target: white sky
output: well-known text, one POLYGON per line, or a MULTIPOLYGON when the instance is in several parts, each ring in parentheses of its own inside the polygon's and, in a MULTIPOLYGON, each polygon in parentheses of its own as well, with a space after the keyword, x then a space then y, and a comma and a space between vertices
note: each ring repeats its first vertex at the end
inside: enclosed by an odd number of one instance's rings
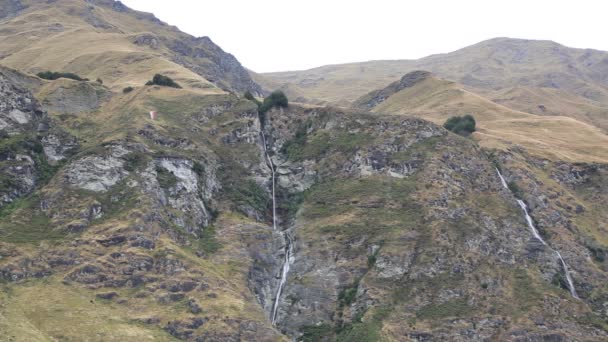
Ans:
POLYGON ((608 0, 366 0, 212 0, 122 0, 131 8, 154 13, 158 18, 194 36, 208 36, 224 50, 235 55, 244 66, 258 72, 306 69, 323 65, 381 59, 413 59, 436 53, 448 52, 494 37, 506 37, 553 40, 568 46, 608 50, 608 0))

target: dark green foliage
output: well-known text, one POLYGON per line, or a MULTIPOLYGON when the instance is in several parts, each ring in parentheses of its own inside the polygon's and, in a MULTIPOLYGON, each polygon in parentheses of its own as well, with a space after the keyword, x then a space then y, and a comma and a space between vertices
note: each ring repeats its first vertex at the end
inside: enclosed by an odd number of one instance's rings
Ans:
POLYGON ((138 152, 132 152, 124 156, 125 161, 124 168, 127 171, 132 172, 145 165, 148 160, 148 159, 144 153, 138 152))
POLYGON ((125 94, 132 92, 134 89, 133 87, 129 86, 127 87, 126 87, 121 91, 125 94))
POLYGON ((600 247, 597 243, 589 243, 588 242, 587 247, 596 262, 603 263, 608 255, 608 249, 600 247))
POLYGON ((102 79, 98 78, 97 78, 96 82, 100 84, 104 84, 103 83, 102 79))
POLYGON ((236 184, 232 187, 228 189, 231 200, 239 206, 245 205, 250 207, 261 213, 266 213, 269 207, 271 200, 265 190, 252 180, 245 180, 244 182, 236 184))
POLYGON ((300 125, 297 129, 295 134, 293 138, 285 142, 281 148, 280 152, 287 155, 289 159, 293 160, 297 160, 300 155, 303 148, 307 141, 307 129, 305 125, 300 125))
POLYGON ((353 319, 352 323, 347 324, 336 329, 337 336, 336 339, 337 342, 367 342, 380 341, 381 339, 380 332, 382 328, 382 322, 390 313, 392 309, 391 307, 376 307, 374 314, 367 318, 365 322, 361 321, 365 312, 359 312, 353 319))
POLYGON ((156 85, 170 87, 181 89, 182 87, 178 84, 172 79, 170 77, 159 74, 155 74, 152 80, 147 82, 146 85, 156 85))
POLYGON ((284 108, 288 107, 288 99, 285 94, 281 91, 277 90, 277 91, 272 92, 269 96, 265 98, 260 108, 260 112, 264 113, 275 107, 279 107, 284 108))
POLYGON ((299 341, 306 342, 316 342, 326 340, 330 340, 333 335, 333 329, 329 324, 325 323, 318 326, 309 326, 303 327, 301 331, 303 334, 299 341))
POLYGON ((158 166, 156 168, 157 175, 157 179, 159 183, 159 184, 162 188, 167 189, 172 187, 176 185, 178 181, 177 177, 170 171, 162 167, 158 166))
POLYGON ((61 78, 66 78, 75 80, 80 81, 85 81, 89 79, 84 79, 77 75, 73 73, 56 72, 46 71, 45 72, 41 72, 37 74, 37 76, 43 79, 51 80, 55 80, 61 78))
POLYGON ((204 175, 205 174, 205 170, 204 166, 200 163, 196 161, 193 164, 192 170, 200 177, 204 175))
POLYGON ((375 254, 371 255, 369 255, 367 259, 368 268, 372 268, 375 264, 377 260, 377 255, 375 254))
POLYGON ((348 306, 350 305, 355 301, 359 283, 358 281, 355 281, 353 285, 349 287, 343 289, 338 295, 338 302, 340 307, 348 306))
POLYGON ((509 189, 517 198, 522 199, 523 197, 523 192, 522 190, 515 181, 510 181, 508 184, 509 189))
POLYGON ((244 94, 244 98, 255 103, 258 107, 258 108, 263 104, 258 100, 256 99, 250 91, 246 91, 244 94))
POLYGON ((200 249, 202 249, 205 253, 209 254, 213 253, 217 251, 221 248, 221 243, 217 240, 216 235, 216 229, 212 226, 208 226, 202 230, 202 231, 199 235, 198 245, 200 249))
MULTIPOLYGON (((279 107, 283 108, 288 107, 288 100, 285 94, 281 91, 276 91, 272 92, 269 96, 265 98, 261 104, 255 97, 253 100, 258 106, 258 113, 261 125, 264 126, 266 118, 266 113, 270 110, 275 107, 279 107)), ((251 98, 253 98, 252 94, 249 94, 251 98)), ((249 95, 245 94, 246 98, 249 95)))
POLYGON ((461 135, 466 136, 470 134, 475 131, 476 125, 475 119, 470 115, 466 115, 461 117, 459 116, 450 117, 444 124, 443 127, 457 134, 461 135))
POLYGON ((289 219, 293 219, 294 218, 304 199, 304 192, 290 193, 279 187, 278 186, 276 195, 277 203, 277 209, 280 215, 289 219))

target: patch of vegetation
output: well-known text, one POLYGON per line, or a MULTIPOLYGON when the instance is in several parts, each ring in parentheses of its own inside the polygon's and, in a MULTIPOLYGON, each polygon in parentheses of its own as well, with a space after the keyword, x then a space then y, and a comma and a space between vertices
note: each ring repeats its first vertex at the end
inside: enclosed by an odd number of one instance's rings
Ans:
POLYGON ((601 247, 596 243, 587 243, 586 246, 587 248, 590 252, 596 262, 603 263, 606 259, 608 256, 608 249, 601 247))
POLYGON ((252 93, 250 91, 246 91, 244 94, 244 98, 255 103, 258 107, 258 108, 263 104, 258 99, 254 97, 252 93))
POLYGON ((357 280, 349 287, 342 289, 338 295, 338 303, 339 307, 343 307, 350 306, 355 301, 357 292, 358 291, 359 281, 357 280))
POLYGON ((514 194, 516 198, 521 199, 523 198, 523 191, 515 181, 511 181, 507 183, 509 190, 514 194))
POLYGON ((305 193, 305 209, 302 215, 307 219, 321 219, 349 212, 357 216, 357 219, 342 224, 321 226, 317 228, 320 233, 340 236, 345 239, 359 238, 363 236, 374 237, 395 229, 418 228, 422 218, 420 207, 408 196, 414 191, 416 182, 414 176, 406 179, 384 178, 371 178, 345 180, 341 179, 316 184, 305 193))
POLYGON ((73 73, 65 72, 58 72, 44 71, 46 72, 41 72, 37 73, 37 76, 43 79, 50 80, 56 80, 60 78, 65 78, 80 81, 88 81, 88 79, 82 78, 79 76, 73 73))
POLYGON ((444 123, 443 127, 450 131, 463 136, 468 136, 476 130, 476 123, 474 118, 470 115, 466 115, 462 116, 457 116, 451 117, 444 123))
POLYGON ((149 160, 145 153, 139 152, 131 152, 123 157, 125 161, 124 165, 124 169, 127 171, 132 172, 146 165, 149 160))
POLYGON ((307 326, 302 328, 301 331, 304 334, 300 337, 300 341, 305 342, 315 342, 327 340, 331 339, 333 336, 333 329, 331 325, 326 323, 316 326, 307 326))
POLYGON ((170 77, 159 74, 155 74, 152 80, 148 81, 145 85, 156 85, 175 88, 181 89, 182 87, 178 84, 172 79, 170 77))
POLYGON ((277 90, 273 92, 267 97, 264 100, 259 108, 259 112, 265 113, 271 109, 276 107, 277 108, 284 108, 288 107, 288 98, 281 90, 277 90))
POLYGON ((0 240, 11 243, 19 243, 34 244, 43 241, 59 241, 65 239, 68 234, 64 231, 53 229, 50 223, 50 219, 40 210, 39 205, 40 200, 38 196, 30 196, 30 197, 19 199, 1 209, 0 210, 0 240))
POLYGON ((343 342, 357 341, 360 342, 369 342, 381 340, 380 332, 382 328, 382 322, 390 313, 392 311, 392 307, 377 307, 373 309, 376 311, 363 323, 362 318, 364 312, 360 313, 353 318, 353 322, 345 325, 336 329, 337 334, 336 341, 343 342))
POLYGON ((416 316, 420 319, 424 319, 435 320, 447 317, 461 317, 473 311, 473 308, 468 305, 466 298, 458 298, 439 304, 431 304, 424 307, 417 311, 416 316))
POLYGON ((245 180, 245 181, 234 184, 228 190, 230 199, 239 206, 244 205, 252 208, 261 213, 266 213, 269 207, 271 200, 266 191, 253 180, 245 180))
POLYGON ((577 318, 577 322, 583 325, 590 326, 604 331, 608 331, 608 321, 607 319, 600 316, 591 312, 590 312, 578 317, 577 318))
POLYGON ((281 91, 278 90, 271 93, 268 97, 264 98, 263 102, 258 101, 250 92, 246 92, 244 95, 245 98, 256 103, 258 107, 258 114, 262 127, 264 127, 266 119, 266 113, 273 108, 277 107, 284 108, 288 107, 288 100, 285 94, 281 91))
POLYGON ((367 261, 368 269, 370 269, 374 267, 376 263, 378 254, 379 254, 380 250, 380 248, 378 248, 375 252, 367 257, 367 261))
POLYGON ((496 154, 496 150, 489 150, 491 151, 486 151, 486 155, 489 161, 492 163, 495 168, 502 172, 502 168, 498 157, 496 154))
POLYGON ((520 312, 524 313, 535 307, 539 299, 542 298, 536 289, 533 283, 526 270, 521 268, 516 268, 513 273, 513 279, 514 283, 513 286, 512 295, 515 300, 515 304, 517 308, 520 312))
POLYGON ((160 166, 157 166, 156 169, 157 175, 157 179, 158 181, 160 186, 164 189, 168 189, 176 185, 178 181, 178 178, 170 171, 160 166))
POLYGON ((210 254, 214 253, 222 247, 221 243, 217 240, 216 235, 216 230, 214 226, 210 226, 203 228, 199 235, 198 240, 198 245, 199 249, 202 249, 205 253, 210 254))
MULTIPOLYGON (((98 198, 103 209, 103 216, 98 220, 107 220, 118 216, 123 213, 127 213, 131 209, 135 208, 138 203, 138 193, 126 186, 127 179, 124 179, 106 193, 102 196, 98 198)), ((85 193, 84 196, 89 196, 94 195, 90 193, 85 193)))
POLYGON ((122 94, 126 94, 131 92, 135 89, 131 86, 126 86, 128 87, 123 88, 122 92, 124 93, 122 94))
POLYGON ((103 80, 99 78, 97 78, 96 81, 98 83, 101 85, 103 85, 103 80))
POLYGON ((280 215, 289 219, 293 219, 301 206, 304 199, 304 192, 290 193, 279 187, 277 187, 276 191, 277 209, 280 215))
POLYGON ((205 173, 205 168, 202 164, 197 161, 196 160, 193 164, 192 170, 200 177, 202 177, 205 173))
POLYGON ((298 161, 309 159, 319 160, 328 151, 332 145, 331 138, 328 132, 322 131, 318 131, 308 135, 307 131, 311 125, 309 121, 308 123, 299 126, 293 138, 285 142, 281 148, 281 153, 285 154, 289 160, 298 161))

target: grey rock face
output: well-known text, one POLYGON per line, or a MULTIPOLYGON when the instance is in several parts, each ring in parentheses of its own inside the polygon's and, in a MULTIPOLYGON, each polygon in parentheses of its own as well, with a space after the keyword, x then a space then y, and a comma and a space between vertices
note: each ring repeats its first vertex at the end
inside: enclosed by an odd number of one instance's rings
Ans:
POLYGON ((197 38, 188 36, 180 40, 166 41, 165 45, 177 54, 173 57, 173 61, 184 66, 202 76, 219 87, 237 93, 242 93, 246 91, 250 91, 254 94, 261 95, 263 92, 262 88, 252 80, 248 72, 233 55, 225 52, 208 37, 197 38))
POLYGON ((67 183, 73 186, 83 189, 98 192, 104 192, 116 184, 128 174, 124 169, 124 160, 120 158, 130 152, 119 145, 108 147, 108 154, 104 156, 86 156, 73 162, 67 169, 65 176, 67 183))

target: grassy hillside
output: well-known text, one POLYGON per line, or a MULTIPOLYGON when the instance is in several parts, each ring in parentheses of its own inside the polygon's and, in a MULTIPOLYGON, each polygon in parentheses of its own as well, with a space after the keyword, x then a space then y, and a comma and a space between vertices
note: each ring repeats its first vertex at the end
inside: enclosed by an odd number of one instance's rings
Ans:
POLYGON ((92 80, 100 79, 113 90, 119 91, 128 86, 139 86, 145 84, 154 74, 159 73, 172 77, 180 84, 190 89, 221 92, 220 89, 238 91, 250 90, 259 93, 259 88, 250 78, 234 57, 224 52, 207 38, 194 38, 160 21, 150 14, 134 11, 118 2, 103 0, 85 2, 81 0, 63 0, 50 3, 22 0, 20 10, 1 20, 3 29, 0 33, 0 64, 32 73, 50 70, 55 71, 71 72, 92 80))
MULTIPOLYGON (((489 100, 466 89, 454 82, 444 80, 431 76, 392 95, 372 108, 372 112, 419 116, 442 125, 450 116, 472 114, 478 122, 478 131, 473 135, 484 147, 504 149, 513 145, 520 145, 534 154, 552 159, 575 161, 608 162, 608 136, 600 129, 589 124, 565 116, 535 115, 511 109, 489 100)), ((365 102, 366 97, 362 97, 361 101, 365 102)))

